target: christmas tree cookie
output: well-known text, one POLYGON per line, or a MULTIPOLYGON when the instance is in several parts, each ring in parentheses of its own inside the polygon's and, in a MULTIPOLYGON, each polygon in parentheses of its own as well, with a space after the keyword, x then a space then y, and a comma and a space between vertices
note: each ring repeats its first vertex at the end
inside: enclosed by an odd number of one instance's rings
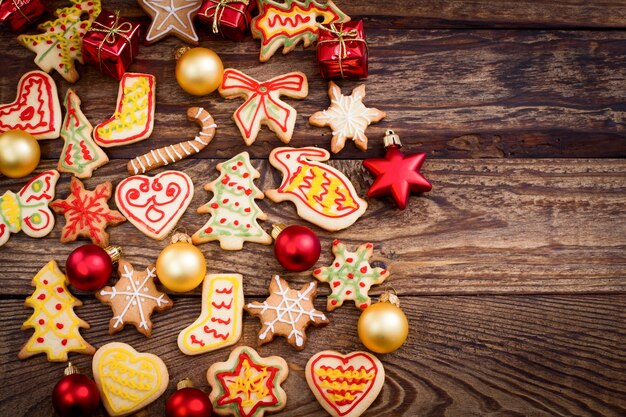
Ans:
POLYGON ((270 245, 273 239, 258 225, 257 220, 266 220, 267 216, 257 205, 254 200, 263 198, 264 194, 254 185, 254 180, 260 177, 260 173, 251 165, 248 152, 242 152, 231 159, 216 166, 221 175, 215 180, 205 185, 205 190, 214 193, 213 198, 206 204, 198 209, 198 213, 204 214, 208 213, 212 216, 207 223, 192 236, 193 244, 199 244, 215 240, 219 240, 222 249, 231 250, 241 250, 245 241, 270 245))
POLYGON ((46 33, 31 35, 19 35, 17 39, 19 43, 37 54, 35 62, 41 69, 49 73, 53 69, 60 73, 68 82, 73 83, 77 81, 79 76, 74 64, 75 59, 83 64, 82 49, 82 41, 83 37, 99 14, 101 10, 100 0, 71 0, 72 6, 58 9, 54 13, 57 19, 43 23, 38 27, 46 33))
POLYGON ((317 269, 313 272, 313 276, 320 281, 329 283, 332 291, 327 300, 327 310, 331 311, 339 307, 347 300, 354 300, 357 307, 362 310, 372 304, 368 292, 372 285, 382 284, 389 275, 389 271, 382 268, 372 268, 369 261, 373 253, 373 244, 366 243, 358 247, 356 252, 348 251, 346 245, 335 239, 332 248, 335 259, 331 266, 317 269))
POLYGON ((91 137, 93 128, 90 123, 82 112, 80 107, 81 101, 72 88, 68 89, 66 95, 64 103, 66 110, 66 114, 62 126, 60 134, 65 142, 58 164, 57 169, 62 172, 73 174, 78 178, 89 178, 95 169, 107 163, 109 159, 102 149, 95 143, 91 137))
POLYGON ((68 361, 68 352, 74 352, 92 355, 96 349, 86 342, 79 333, 80 328, 88 329, 90 326, 84 321, 77 317, 73 310, 76 306, 81 306, 82 302, 74 297, 67 288, 68 279, 59 269, 55 261, 51 260, 48 264, 39 271, 32 281, 35 290, 31 296, 26 299, 25 306, 35 309, 33 313, 23 324, 22 330, 33 328, 35 332, 18 354, 19 359, 25 359, 36 354, 45 353, 50 361, 59 362, 68 361))

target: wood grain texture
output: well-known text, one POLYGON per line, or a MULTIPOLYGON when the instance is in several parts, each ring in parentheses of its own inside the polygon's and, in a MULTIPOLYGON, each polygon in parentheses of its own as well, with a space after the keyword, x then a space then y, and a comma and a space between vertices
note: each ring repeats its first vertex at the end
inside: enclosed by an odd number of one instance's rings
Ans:
MULTIPOLYGON (((370 139, 368 152, 362 152, 349 142, 336 158, 359 159, 383 154, 382 138, 386 129, 392 128, 399 132, 407 151, 423 151, 436 158, 625 157, 626 150, 626 40, 622 31, 412 30, 386 26, 375 26, 367 31, 370 54, 370 76, 366 82, 366 105, 386 111, 387 118, 366 130, 370 139)), ((226 159, 245 148, 256 158, 266 158, 272 148, 282 144, 267 128, 263 128, 256 142, 247 148, 231 117, 241 100, 226 101, 216 93, 200 98, 187 95, 175 82, 173 52, 182 43, 175 39, 168 39, 155 46, 142 47, 130 71, 153 73, 157 78, 157 108, 154 131, 150 139, 127 146, 106 149, 110 158, 130 159, 155 148, 190 139, 197 133, 197 125, 186 120, 186 109, 192 106, 203 106, 213 115, 218 126, 215 141, 193 158, 215 158, 226 159)), ((262 66, 258 61, 259 41, 250 39, 236 43, 211 36, 206 28, 201 28, 202 45, 217 51, 227 67, 235 67, 262 81, 293 69, 293 62, 308 76, 310 94, 305 100, 285 100, 299 112, 291 145, 298 146, 313 145, 330 149, 331 129, 310 126, 307 121, 310 114, 328 107, 327 83, 319 77, 313 48, 297 50, 286 56, 278 54, 262 66)), ((78 64, 81 79, 74 87, 82 102, 82 109, 93 125, 112 117, 119 85, 115 80, 102 76, 96 69, 78 64)), ((16 45, 3 50, 2 82, 0 86, 0 103, 13 101, 17 82, 24 71, 35 69, 33 54, 16 43, 12 35, 1 32, 0 44, 16 45)), ((58 155, 62 147, 62 140, 41 141, 44 155, 58 155)), ((340 85, 347 95, 361 82, 344 80, 340 85)), ((70 85, 53 73, 62 97, 70 85)))
MULTIPOLYGON (((626 356, 623 342, 626 332, 624 311, 625 295, 581 296, 402 297, 402 305, 411 321, 411 331, 406 345, 395 353, 379 356, 386 370, 386 382, 380 395, 364 416, 406 417, 425 416, 622 416, 626 413, 625 376, 623 366, 626 356)), ((179 379, 190 377, 198 388, 209 391, 205 375, 210 364, 227 359, 229 348, 191 357, 181 354, 176 345, 176 335, 200 313, 200 298, 175 298, 173 310, 154 316, 154 333, 148 339, 130 327, 112 338, 107 332, 107 323, 111 316, 110 308, 89 297, 77 313, 91 324, 93 328, 83 332, 85 339, 97 347, 114 340, 128 343, 138 350, 158 354, 169 368, 171 380, 167 393, 137 416, 160 416, 166 399, 179 379)), ((0 305, 0 351, 3 363, 2 386, 13 388, 0 390, 0 411, 4 415, 36 417, 51 416, 50 392, 62 373, 63 364, 49 364, 42 355, 20 363, 16 358, 17 352, 29 335, 18 330, 30 311, 22 307, 22 299, 4 299, 0 305)), ((354 330, 359 312, 353 307, 347 306, 330 313, 331 322, 327 327, 309 330, 309 342, 304 351, 296 352, 280 338, 258 350, 264 356, 278 354, 288 361, 290 374, 284 386, 288 397, 287 408, 275 416, 327 416, 308 389, 304 375, 304 368, 309 357, 321 349, 337 349, 344 352, 363 349, 354 330)), ((256 346, 258 319, 245 315, 243 336, 238 345, 256 346)), ((91 375, 90 356, 73 355, 71 359, 86 373, 91 375)), ((318 299, 316 307, 321 308, 324 302, 318 299)))
MULTIPOLYGON (((433 183, 433 192, 412 196, 406 211, 395 210, 389 200, 370 199, 368 212, 351 227, 338 233, 330 233, 310 225, 322 237, 323 251, 318 266, 328 265, 333 260, 330 250, 332 240, 338 238, 355 248, 366 239, 375 243, 375 259, 390 268, 392 274, 388 281, 400 294, 517 293, 626 292, 626 163, 622 160, 531 160, 474 161, 468 160, 427 160, 422 172, 433 183)), ((30 280, 48 258, 56 259, 63 267, 67 255, 84 241, 57 245, 64 220, 57 215, 57 223, 51 234, 42 239, 29 238, 22 234, 13 235, 1 251, 4 278, 3 294, 30 294, 30 280)), ((210 273, 235 272, 258 279, 246 280, 245 294, 257 296, 267 294, 267 280, 274 273, 285 273, 273 256, 273 246, 246 243, 243 251, 224 251, 214 242, 198 246, 207 258, 210 273)), ((203 225, 209 217, 195 213, 196 209, 211 198, 202 186, 217 177, 216 160, 186 160, 173 165, 175 169, 183 170, 194 180, 195 192, 191 205, 179 222, 179 227, 191 234, 203 225)), ((138 232, 132 224, 127 222, 109 229, 112 244, 122 244, 127 259, 142 266, 153 263, 167 241, 155 241, 138 232)), ((269 231, 272 223, 296 224, 301 222, 290 202, 277 204, 265 199, 257 202, 270 219, 260 225, 269 231)), ((344 172, 353 182, 359 195, 364 195, 371 182, 371 176, 363 169, 360 161, 332 161, 332 165, 344 172)), ((97 177, 85 181, 86 188, 91 189, 101 181, 110 180, 115 187, 125 176, 125 161, 115 160, 97 171, 97 177)), ((264 160, 254 160, 253 164, 262 174, 257 184, 261 190, 278 187, 281 175, 264 160)), ((57 186, 57 198, 66 198, 70 178, 63 175, 57 186)), ((307 281, 310 275, 305 272, 284 274, 300 283, 307 281)), ((3 180, 4 187, 17 191, 24 180, 3 180)), ((39 169, 51 169, 55 162, 45 162, 39 169)), ((325 284, 320 291, 327 295, 325 284)))

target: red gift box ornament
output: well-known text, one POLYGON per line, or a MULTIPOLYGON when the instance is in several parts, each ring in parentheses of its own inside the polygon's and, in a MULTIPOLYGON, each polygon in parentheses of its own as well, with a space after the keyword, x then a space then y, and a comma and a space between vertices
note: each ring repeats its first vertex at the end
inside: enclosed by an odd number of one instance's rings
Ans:
POLYGON ((15 33, 20 33, 30 26, 34 24, 37 19, 47 12, 40 0, 0 0, 0 23, 2 23, 15 33))
POLYGON ((85 61, 98 66, 100 72, 109 75, 119 81, 132 62, 138 50, 139 38, 139 26, 134 24, 127 20, 120 18, 118 10, 113 13, 103 12, 96 21, 94 21, 89 31, 85 36, 83 40, 83 52, 85 61), (107 60, 111 64, 107 66, 107 60), (127 44, 128 48, 124 48, 127 44), (95 47, 95 54, 93 50, 95 47))
POLYGON ((249 26, 252 11, 256 8, 256 3, 249 0, 208 0, 203 3, 198 13, 199 19, 211 24, 213 34, 219 33, 224 37, 237 41, 242 41, 249 26))
POLYGON ((320 28, 317 53, 317 57, 322 77, 326 79, 339 78, 355 79, 368 77, 368 46, 363 33, 362 21, 352 21, 337 25, 333 22, 328 26, 317 24, 320 28))

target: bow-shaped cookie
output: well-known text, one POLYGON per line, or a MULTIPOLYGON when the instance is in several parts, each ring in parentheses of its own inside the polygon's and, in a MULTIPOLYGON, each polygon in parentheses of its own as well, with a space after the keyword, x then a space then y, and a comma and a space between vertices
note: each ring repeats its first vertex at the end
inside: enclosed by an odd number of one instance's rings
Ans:
POLYGON ((308 93, 308 84, 306 75, 300 72, 287 73, 264 82, 260 82, 235 69, 227 69, 224 73, 223 81, 218 92, 226 99, 241 97, 247 100, 233 113, 233 119, 242 133, 245 143, 249 146, 255 141, 262 124, 267 125, 283 143, 288 143, 292 136, 297 114, 296 110, 279 99, 281 95, 293 98, 305 98, 308 93))

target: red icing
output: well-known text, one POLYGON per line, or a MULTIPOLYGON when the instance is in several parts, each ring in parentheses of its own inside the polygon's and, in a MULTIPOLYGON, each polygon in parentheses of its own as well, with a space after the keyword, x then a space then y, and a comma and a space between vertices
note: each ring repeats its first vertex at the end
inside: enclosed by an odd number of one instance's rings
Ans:
POLYGON ((40 337, 38 337, 37 340, 38 343, 42 343, 44 342, 44 338, 40 337))
POLYGON ((221 308, 229 309, 233 306, 232 305, 233 300, 231 298, 231 301, 227 304, 224 302, 217 304, 214 302, 211 303, 213 306, 214 307, 218 309, 223 309, 221 308))
POLYGON ((43 294, 41 294, 36 298, 39 300, 44 300, 46 297, 46 295, 42 293, 43 294))
POLYGON ((60 310, 62 309, 62 305, 59 303, 55 305, 56 310, 60 310))

